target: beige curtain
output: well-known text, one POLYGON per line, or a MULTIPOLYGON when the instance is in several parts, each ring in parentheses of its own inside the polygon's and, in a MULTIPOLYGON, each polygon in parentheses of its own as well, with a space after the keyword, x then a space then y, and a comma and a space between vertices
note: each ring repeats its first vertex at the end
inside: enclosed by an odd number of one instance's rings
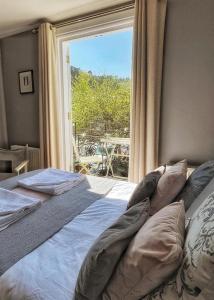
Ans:
POLYGON ((59 116, 57 112, 58 102, 57 70, 57 50, 56 41, 55 28, 48 23, 40 24, 39 31, 39 93, 40 115, 40 138, 41 160, 41 167, 49 167, 60 168, 62 167, 61 150, 61 143, 59 129, 60 129, 59 122, 59 116))
POLYGON ((7 126, 6 119, 5 98, 4 91, 3 79, 2 60, 1 51, 1 47, 0 49, 0 148, 7 148, 8 146, 7 126))
POLYGON ((158 153, 159 131, 160 106, 162 70, 164 33, 167 1, 168 0, 135 0, 134 40, 133 55, 133 85, 131 109, 131 140, 130 153, 129 180, 135 182, 139 182, 144 175, 158 165, 158 153))

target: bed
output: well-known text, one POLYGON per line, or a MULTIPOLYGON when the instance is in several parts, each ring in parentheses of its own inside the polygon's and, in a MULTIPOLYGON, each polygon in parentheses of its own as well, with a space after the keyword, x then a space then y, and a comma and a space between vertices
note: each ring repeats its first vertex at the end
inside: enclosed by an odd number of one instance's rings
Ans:
MULTIPOLYGON (((72 299, 79 270, 88 250, 100 234, 116 220, 126 209, 128 201, 135 187, 135 184, 122 181, 114 181, 112 186, 112 179, 111 181, 112 189, 103 197, 95 201, 69 222, 59 231, 38 247, 10 267, 0 278, 0 299, 5 300, 22 300, 26 299, 33 300, 51 300, 56 299, 61 300, 72 299)), ((15 179, 1 182, 0 186, 10 189, 15 187, 15 179)), ((93 182, 94 177, 88 176, 87 178, 89 182, 93 182)), ((104 179, 104 185, 109 185, 109 179, 104 179)), ((30 176, 31 172, 27 175, 21 176, 30 176)))
MULTIPOLYGON (((86 185, 81 184, 70 191, 62 195, 46 199, 43 205, 30 215, 10 226, 8 240, 0 233, 0 243, 1 247, 0 256, 0 300, 61 300, 72 299, 76 292, 75 287, 82 269, 84 259, 88 257, 89 250, 96 240, 119 218, 127 213, 133 208, 127 209, 127 203, 136 188, 136 184, 104 178, 99 178, 92 176, 86 176, 86 185), (25 242, 25 235, 33 233, 38 237, 39 245, 30 242, 31 234, 25 242), (20 239, 14 247, 14 239, 17 235, 16 227, 21 230, 20 239), (5 255, 7 257, 4 247, 9 252, 9 259, 2 263, 5 255), (20 249, 20 245, 26 245, 27 253, 20 249), (21 258, 16 257, 17 251, 21 251, 21 258), (65 206, 66 212, 60 209, 65 206), (49 208, 54 207, 56 213, 49 208), (25 227, 30 228, 27 232, 25 227), (5 240, 6 246, 2 245, 5 240), (48 210, 48 214, 43 213, 48 210), (52 232, 48 230, 54 228, 52 232)), ((187 180, 185 185, 173 201, 166 208, 171 205, 185 205, 186 213, 186 220, 191 219, 186 225, 185 232, 185 210, 183 214, 183 236, 186 240, 184 244, 184 254, 181 265, 177 266, 173 273, 141 298, 147 300, 192 300, 196 298, 200 300, 213 300, 213 285, 208 286, 207 271, 212 281, 213 271, 213 235, 214 229, 213 225, 214 211, 214 160, 204 164, 196 169, 187 180), (206 254, 206 264, 201 264, 199 258, 206 254), (198 246, 198 239, 206 248, 201 250, 198 246), (182 273, 186 276, 181 278, 182 273), (188 277, 188 273, 193 275, 188 277)), ((18 177, 1 182, 0 186, 10 190, 16 188, 18 177)), ((144 180, 150 176, 161 176, 155 171, 145 176, 144 180)), ((156 213, 140 228, 148 227, 149 220, 155 219, 156 213)), ((133 206, 146 205, 146 200, 133 206)), ((34 172, 22 175, 21 177, 31 176, 34 172)), ((146 199, 152 203, 154 197, 146 199)), ((119 299, 118 298, 104 298, 105 300, 119 299)), ((161 177, 168 176, 167 171, 161 177)), ((161 274, 165 270, 161 268, 161 274)), ((170 236, 174 237, 169 230, 170 236)), ((90 297, 85 299, 94 300, 90 297)), ((147 243, 151 239, 150 235, 147 243)), ((120 298, 121 300, 130 298, 120 298)), ((135 297, 130 299, 140 299, 135 297)))

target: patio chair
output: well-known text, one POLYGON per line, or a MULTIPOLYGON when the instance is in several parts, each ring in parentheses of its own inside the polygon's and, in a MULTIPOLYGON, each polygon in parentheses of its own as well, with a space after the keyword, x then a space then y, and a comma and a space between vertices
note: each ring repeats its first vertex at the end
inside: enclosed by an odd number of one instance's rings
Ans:
POLYGON ((103 167, 106 162, 106 157, 105 153, 102 152, 102 150, 97 142, 86 142, 86 143, 82 145, 82 147, 81 156, 75 142, 73 138, 74 153, 76 158, 75 165, 75 167, 78 168, 78 173, 83 173, 89 175, 97 175, 99 171, 101 165, 103 169, 103 167))

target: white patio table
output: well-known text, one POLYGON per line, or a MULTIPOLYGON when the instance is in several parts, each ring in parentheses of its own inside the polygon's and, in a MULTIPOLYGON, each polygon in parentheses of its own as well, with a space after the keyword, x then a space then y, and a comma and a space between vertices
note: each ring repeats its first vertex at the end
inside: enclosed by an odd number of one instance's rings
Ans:
POLYGON ((106 151, 107 158, 106 165, 107 169, 106 176, 109 176, 109 172, 111 171, 112 177, 121 178, 125 178, 123 177, 114 175, 113 167, 112 165, 112 161, 114 157, 127 158, 129 157, 129 151, 125 151, 127 152, 125 154, 122 150, 121 152, 121 146, 130 146, 130 138, 111 137, 106 137, 108 138, 103 138, 101 139, 101 143, 103 143, 105 151, 106 151), (117 146, 120 146, 117 150, 118 151, 115 151, 117 146), (111 149, 109 153, 109 148, 111 149))

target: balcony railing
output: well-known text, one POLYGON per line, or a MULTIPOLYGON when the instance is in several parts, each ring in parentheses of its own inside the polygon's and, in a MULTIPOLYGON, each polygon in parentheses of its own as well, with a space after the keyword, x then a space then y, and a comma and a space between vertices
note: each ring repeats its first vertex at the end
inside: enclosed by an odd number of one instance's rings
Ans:
POLYGON ((121 137, 113 136, 113 138, 110 134, 96 135, 92 135, 83 133, 81 134, 76 134, 75 138, 74 157, 74 167, 75 171, 87 174, 92 174, 98 176, 109 176, 127 179, 128 175, 129 155, 129 138, 125 137, 121 137))

